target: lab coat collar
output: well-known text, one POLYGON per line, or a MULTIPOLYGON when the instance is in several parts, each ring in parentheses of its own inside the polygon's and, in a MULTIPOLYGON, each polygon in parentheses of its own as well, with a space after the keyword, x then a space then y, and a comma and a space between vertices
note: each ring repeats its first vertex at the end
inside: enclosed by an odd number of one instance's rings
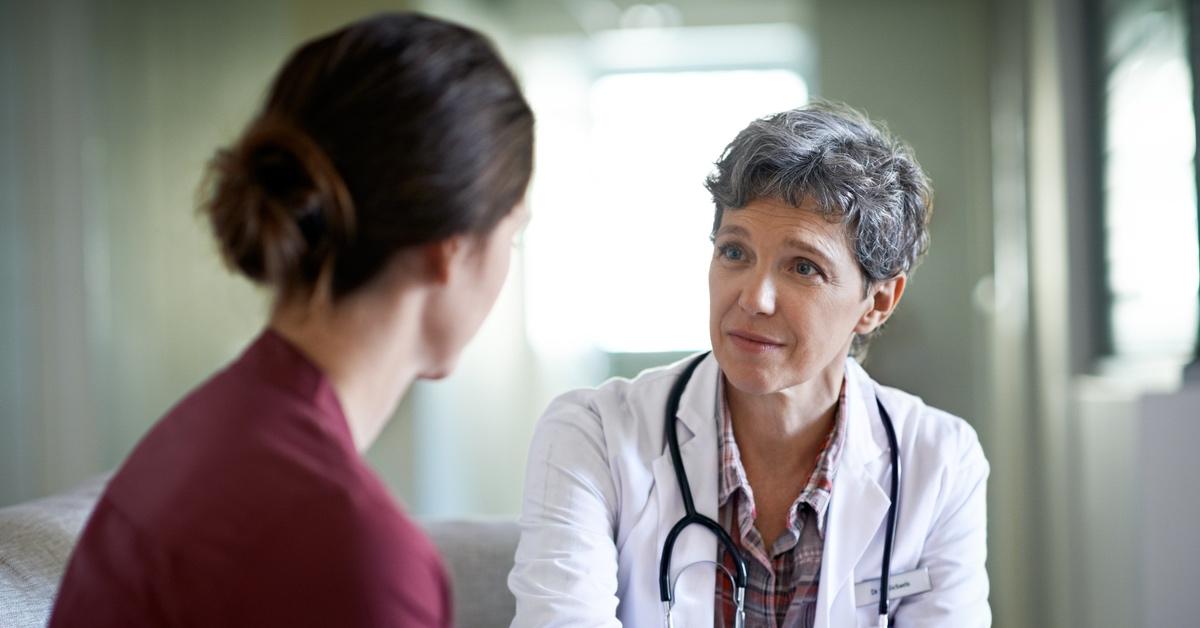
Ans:
POLYGON ((853 625, 855 605, 852 600, 842 599, 853 594, 852 584, 855 567, 882 527, 890 502, 888 493, 880 483, 886 466, 886 437, 878 411, 875 386, 864 370, 852 359, 848 359, 846 371, 847 383, 847 441, 841 464, 834 480, 828 517, 818 597, 817 627, 853 625))
POLYGON ((846 446, 842 457, 844 468, 857 467, 874 463, 886 452, 886 434, 879 416, 875 385, 863 368, 852 358, 847 358, 845 371, 847 404, 847 435, 846 446))
MULTIPOLYGON (((714 355, 710 352, 697 367, 682 395, 677 415, 678 421, 687 428, 687 433, 680 432, 680 442, 681 446, 690 438, 702 432, 715 431, 717 424, 717 404, 720 369, 714 355)), ((678 377, 683 368, 672 368, 671 371, 678 377)), ((695 358, 691 356, 679 364, 685 365, 695 358)))

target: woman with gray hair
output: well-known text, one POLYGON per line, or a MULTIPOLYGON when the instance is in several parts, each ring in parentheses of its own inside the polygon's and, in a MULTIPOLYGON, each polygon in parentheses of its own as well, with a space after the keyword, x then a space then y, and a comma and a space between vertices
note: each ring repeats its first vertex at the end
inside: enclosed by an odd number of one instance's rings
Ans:
POLYGON ((924 404, 919 398, 875 383, 857 361, 901 300, 909 277, 927 248, 931 189, 910 148, 848 107, 821 103, 756 120, 730 143, 706 183, 715 203, 709 283, 711 352, 592 389, 569 392, 552 402, 537 426, 529 456, 519 545, 509 583, 518 604, 513 626, 812 626, 986 626, 990 624, 985 538, 985 489, 989 468, 973 429, 963 420, 924 404))

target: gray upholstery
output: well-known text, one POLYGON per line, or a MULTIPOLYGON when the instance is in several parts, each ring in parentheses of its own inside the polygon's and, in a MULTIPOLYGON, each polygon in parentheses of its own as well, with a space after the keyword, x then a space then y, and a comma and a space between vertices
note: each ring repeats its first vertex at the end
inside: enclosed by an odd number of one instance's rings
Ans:
POLYGON ((0 509, 0 628, 42 627, 46 625, 53 597, 72 547, 96 500, 103 489, 107 476, 100 476, 86 482, 69 492, 0 509))
MULTIPOLYGON (((71 549, 107 478, 101 475, 66 493, 0 509, 0 628, 40 628, 46 625, 56 590, 71 549)), ((441 552, 453 579, 456 626, 463 628, 507 627, 514 614, 514 601, 506 585, 507 574, 511 568, 519 532, 515 521, 424 521, 423 525, 441 552)))
POLYGON ((515 601, 507 586, 507 576, 512 567, 520 529, 515 521, 427 521, 422 523, 441 553, 452 578, 456 625, 462 628, 479 627, 508 627, 515 614, 515 601))

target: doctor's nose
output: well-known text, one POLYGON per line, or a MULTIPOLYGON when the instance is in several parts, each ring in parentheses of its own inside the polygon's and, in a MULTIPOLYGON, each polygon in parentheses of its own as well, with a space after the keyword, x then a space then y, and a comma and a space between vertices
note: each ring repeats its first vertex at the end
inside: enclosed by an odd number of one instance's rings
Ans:
POLYGON ((749 314, 769 316, 774 313, 776 300, 776 291, 769 273, 762 272, 747 278, 746 282, 741 288, 738 302, 740 307, 749 314))

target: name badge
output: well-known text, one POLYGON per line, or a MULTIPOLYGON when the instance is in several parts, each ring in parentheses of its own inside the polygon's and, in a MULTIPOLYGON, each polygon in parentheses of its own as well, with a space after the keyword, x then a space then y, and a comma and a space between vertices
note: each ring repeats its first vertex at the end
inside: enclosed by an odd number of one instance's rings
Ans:
MULTIPOLYGON (((927 567, 900 574, 894 574, 889 577, 888 590, 888 601, 932 590, 927 567)), ((880 582, 878 578, 861 582, 855 585, 855 595, 856 603, 859 607, 878 603, 880 598, 879 588, 880 582)))

